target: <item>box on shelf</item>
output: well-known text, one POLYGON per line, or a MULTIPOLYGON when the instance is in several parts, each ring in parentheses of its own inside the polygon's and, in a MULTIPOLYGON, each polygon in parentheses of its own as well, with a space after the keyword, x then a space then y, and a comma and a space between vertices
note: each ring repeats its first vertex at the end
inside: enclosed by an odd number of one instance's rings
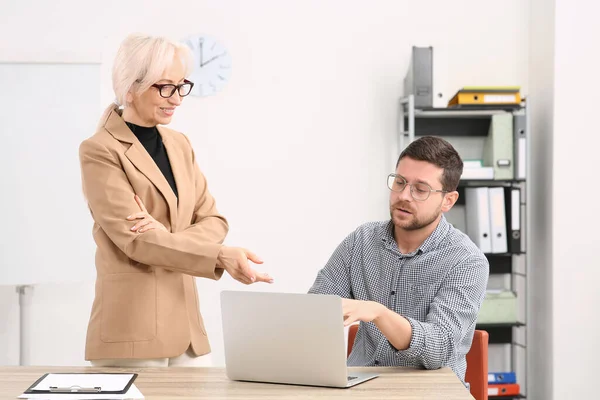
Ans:
POLYGON ((511 291, 488 290, 478 315, 477 324, 494 323, 517 323, 517 298, 515 293, 511 291))

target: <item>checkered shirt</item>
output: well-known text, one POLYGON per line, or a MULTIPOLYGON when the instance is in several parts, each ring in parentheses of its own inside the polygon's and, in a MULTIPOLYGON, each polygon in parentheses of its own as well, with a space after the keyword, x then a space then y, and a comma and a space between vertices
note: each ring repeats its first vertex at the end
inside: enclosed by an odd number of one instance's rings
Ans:
POLYGON ((456 229, 442 217, 434 232, 426 239, 416 251, 406 255, 400 252, 393 236, 393 224, 391 220, 364 224, 347 236, 334 252, 325 267, 320 270, 309 293, 338 295, 344 298, 379 302, 408 320, 412 328, 412 335, 408 349, 400 351, 394 348, 374 324, 361 322, 348 362, 348 366, 407 366, 430 369, 449 366, 464 383, 466 364, 465 356, 471 346, 477 315, 485 294, 489 273, 489 264, 481 250, 463 233, 456 229))

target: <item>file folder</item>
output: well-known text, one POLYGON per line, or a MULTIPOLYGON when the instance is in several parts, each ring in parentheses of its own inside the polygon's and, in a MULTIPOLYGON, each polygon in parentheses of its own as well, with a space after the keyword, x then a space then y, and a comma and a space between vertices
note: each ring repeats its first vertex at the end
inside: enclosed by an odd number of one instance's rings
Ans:
POLYGON ((520 87, 464 87, 455 94, 448 103, 448 107, 465 105, 478 106, 493 106, 512 105, 517 106, 521 103, 520 87))
POLYGON ((501 384, 499 383, 505 384, 516 383, 516 374, 513 372, 497 372, 495 373, 488 373, 488 384, 501 384))
POLYGON ((433 104, 433 108, 445 108, 452 93, 448 91, 449 77, 449 61, 451 58, 449 53, 447 44, 445 42, 433 43, 433 60, 432 67, 433 77, 432 82, 433 104))
POLYGON ((504 187, 489 187, 488 191, 490 214, 491 248, 491 253, 504 253, 508 252, 507 241, 507 226, 506 219, 504 191, 504 187))
POLYGON ((519 395, 520 387, 516 382, 512 384, 488 384, 488 396, 514 396, 519 395))
POLYGON ((464 167, 463 172, 460 178, 462 180, 494 180, 494 171, 492 167, 482 167, 474 168, 464 167))
POLYGON ((527 138, 526 115, 522 114, 514 114, 514 164, 515 180, 526 180, 527 149, 527 138))
POLYGON ((494 180, 510 180, 514 179, 513 144, 513 115, 509 113, 504 114, 497 114, 492 116, 488 135, 485 140, 483 155, 483 161, 485 166, 490 166, 494 168, 494 180))
POLYGON ((508 252, 513 253, 522 253, 521 244, 522 237, 521 234, 521 192, 519 188, 507 187, 504 190, 506 217, 506 223, 508 247, 508 252))
POLYGON ((466 217, 467 229, 466 233, 473 242, 485 253, 490 253, 492 250, 492 246, 490 234, 490 222, 489 193, 487 187, 467 187, 465 191, 466 217))
POLYGON ((411 52, 411 58, 409 64, 409 68, 404 80, 404 95, 407 96, 411 94, 414 95, 414 104, 416 108, 428 107, 432 107, 433 103, 433 73, 432 69, 433 61, 433 47, 421 47, 413 46, 411 52))

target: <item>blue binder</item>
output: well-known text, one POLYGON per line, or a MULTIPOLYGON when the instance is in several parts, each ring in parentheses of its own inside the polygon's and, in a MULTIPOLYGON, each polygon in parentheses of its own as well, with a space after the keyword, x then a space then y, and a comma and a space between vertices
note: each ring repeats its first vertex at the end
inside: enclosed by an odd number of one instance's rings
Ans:
POLYGON ((488 373, 488 383, 491 384, 505 384, 516 383, 516 376, 514 372, 496 372, 492 373, 488 373))

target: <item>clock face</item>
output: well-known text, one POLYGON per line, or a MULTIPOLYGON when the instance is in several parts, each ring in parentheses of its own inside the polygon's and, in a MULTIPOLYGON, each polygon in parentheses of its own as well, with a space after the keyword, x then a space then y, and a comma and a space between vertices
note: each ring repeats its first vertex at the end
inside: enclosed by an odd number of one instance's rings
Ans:
POLYGON ((212 37, 204 35, 196 35, 185 38, 184 42, 192 51, 194 62, 194 67, 190 79, 194 84, 191 94, 197 96, 208 96, 213 95, 223 88, 231 76, 232 63, 231 58, 225 47, 218 42, 212 37))

